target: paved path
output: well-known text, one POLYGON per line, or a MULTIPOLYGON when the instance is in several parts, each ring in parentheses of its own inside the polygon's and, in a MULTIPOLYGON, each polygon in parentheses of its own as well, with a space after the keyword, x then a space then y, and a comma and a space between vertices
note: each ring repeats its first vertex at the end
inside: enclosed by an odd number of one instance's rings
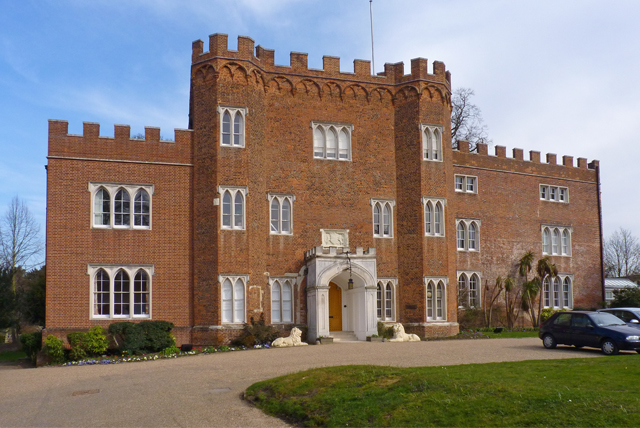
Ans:
POLYGON ((158 427, 240 427, 287 426, 282 421, 265 415, 242 400, 241 395, 247 387, 258 381, 315 367, 355 364, 370 364, 396 366, 432 366, 543 359, 554 359, 602 356, 599 351, 560 347, 555 350, 544 350, 538 338, 520 339, 461 340, 403 343, 350 343, 265 350, 255 350, 196 356, 142 363, 128 363, 116 365, 0 370, 0 426, 47 426, 116 427, 135 426, 158 427))

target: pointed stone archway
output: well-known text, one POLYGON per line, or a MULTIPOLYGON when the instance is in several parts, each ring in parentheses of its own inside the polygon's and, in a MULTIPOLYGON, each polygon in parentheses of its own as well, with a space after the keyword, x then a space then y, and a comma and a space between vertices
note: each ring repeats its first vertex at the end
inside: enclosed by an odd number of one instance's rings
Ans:
MULTIPOLYGON (((374 247, 365 251, 360 247, 356 248, 356 253, 349 253, 349 259, 345 253, 349 248, 323 247, 314 247, 305 253, 305 260, 307 268, 307 284, 308 340, 314 342, 319 336, 330 336, 331 327, 330 322, 330 283, 334 283, 342 291, 331 296, 340 296, 342 325, 340 330, 347 331, 353 331, 358 340, 366 340, 366 337, 377 333, 376 304, 376 253, 374 247), (348 290, 348 282, 350 274, 354 284, 353 289, 348 290)), ((334 301, 334 307, 339 306, 334 301)))

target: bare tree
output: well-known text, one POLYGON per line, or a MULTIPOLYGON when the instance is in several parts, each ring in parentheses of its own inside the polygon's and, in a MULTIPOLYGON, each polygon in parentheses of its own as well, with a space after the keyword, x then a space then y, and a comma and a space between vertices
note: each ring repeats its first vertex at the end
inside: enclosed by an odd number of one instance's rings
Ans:
POLYGON ((453 91, 452 96, 451 131, 452 135, 451 140, 454 148, 456 148, 459 140, 468 141, 470 146, 470 151, 476 151, 478 143, 490 144, 492 141, 488 138, 487 131, 487 127, 483 121, 480 109, 470 100, 474 95, 474 91, 469 88, 459 88, 453 91))
POLYGON ((632 275, 640 273, 640 243, 637 238, 632 235, 630 231, 621 227, 618 231, 615 231, 612 236, 604 241, 604 254, 605 272, 608 277, 620 277, 632 275))
POLYGON ((0 220, 0 255, 2 264, 11 271, 12 279, 12 289, 15 295, 16 280, 15 273, 17 268, 22 266, 25 270, 42 263, 37 257, 41 254, 43 247, 40 235, 40 226, 36 221, 25 203, 16 196, 12 200, 5 214, 0 220))

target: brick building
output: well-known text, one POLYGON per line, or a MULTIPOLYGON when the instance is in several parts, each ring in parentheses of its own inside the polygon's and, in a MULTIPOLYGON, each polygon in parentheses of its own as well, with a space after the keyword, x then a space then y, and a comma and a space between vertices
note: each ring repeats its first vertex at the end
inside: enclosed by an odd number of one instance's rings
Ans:
POLYGON ((451 149, 451 81, 443 63, 435 61, 430 72, 426 58, 412 59, 410 74, 405 74, 403 63, 385 64, 385 71, 372 76, 369 61, 354 60, 354 73, 340 72, 340 58, 324 56, 322 70, 307 68, 307 54, 292 52, 290 66, 274 65, 274 51, 256 46, 251 38, 238 37, 238 51, 228 50, 226 34, 211 35, 207 53, 201 40, 193 42, 188 130, 176 130, 174 141, 161 141, 159 128, 146 128, 144 138, 131 138, 129 126, 116 125, 114 137, 101 137, 99 124, 85 123, 83 135, 68 135, 68 122, 51 120, 49 127, 47 238, 47 332, 62 336, 67 332, 123 320, 159 319, 173 322, 179 343, 224 343, 238 334, 244 323, 263 314, 267 322, 286 330, 297 324, 308 328, 309 341, 333 331, 352 331, 361 340, 376 332, 377 320, 402 322, 407 330, 425 336, 456 334, 458 306, 481 306, 483 284, 515 272, 515 263, 527 251, 551 256, 561 275, 545 284, 544 305, 550 307, 591 307, 603 300, 598 162, 564 156, 560 165, 552 153, 541 163, 540 152, 530 152, 527 161, 519 148, 509 157, 500 145, 491 156, 485 144, 470 154, 467 142, 451 149))

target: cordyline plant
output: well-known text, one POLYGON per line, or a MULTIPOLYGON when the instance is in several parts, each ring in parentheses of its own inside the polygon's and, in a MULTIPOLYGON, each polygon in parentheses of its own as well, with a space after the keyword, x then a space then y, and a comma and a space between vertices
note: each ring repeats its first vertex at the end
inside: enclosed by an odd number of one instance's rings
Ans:
POLYGON ((540 317, 543 305, 542 286, 546 277, 555 277, 558 272, 557 267, 551 261, 547 255, 538 261, 536 267, 536 276, 528 281, 528 275, 533 268, 534 255, 530 250, 519 260, 519 273, 524 279, 521 306, 524 311, 527 312, 534 327, 540 326, 540 317), (538 305, 538 310, 536 313, 536 299, 539 298, 538 305))

